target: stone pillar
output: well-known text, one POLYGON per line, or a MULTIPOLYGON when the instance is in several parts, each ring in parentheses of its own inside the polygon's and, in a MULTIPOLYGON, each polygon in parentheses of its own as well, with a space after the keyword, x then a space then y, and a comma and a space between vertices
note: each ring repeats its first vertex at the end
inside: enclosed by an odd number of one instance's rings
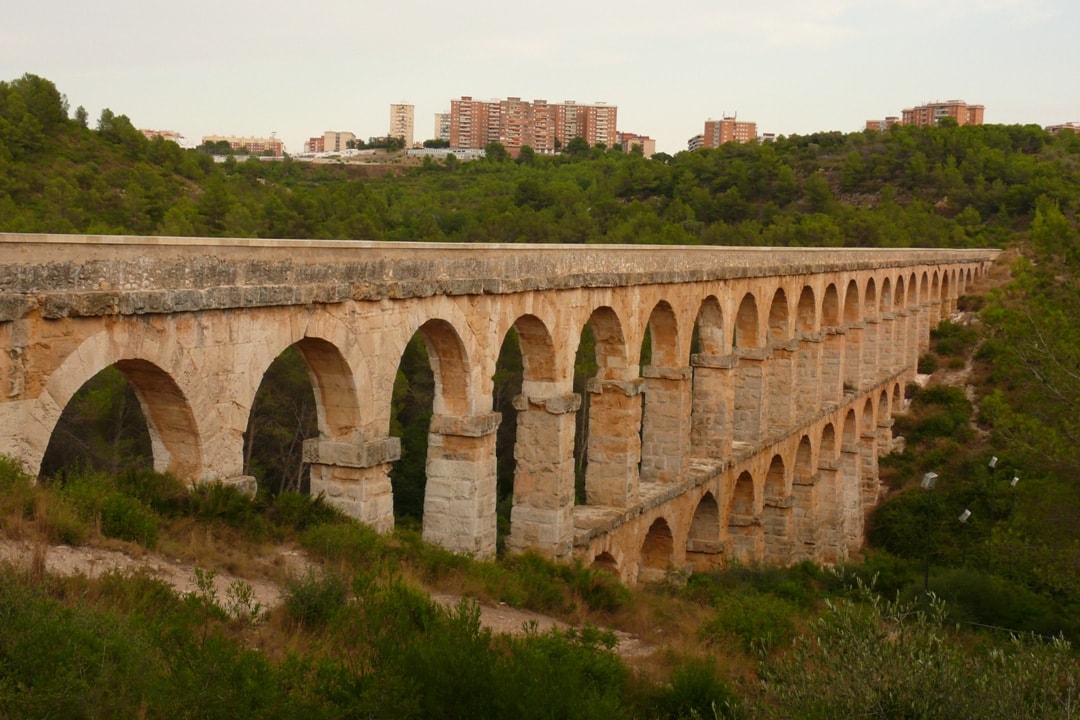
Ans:
POLYGON ((794 502, 794 494, 784 496, 765 496, 761 521, 764 550, 764 561, 771 564, 788 565, 791 561, 793 553, 792 522, 792 509, 794 502))
POLYGON ((734 379, 738 359, 734 355, 718 356, 696 354, 691 357, 693 372, 691 451, 696 458, 725 459, 730 457, 733 437, 734 379))
POLYGON ((727 545, 731 548, 731 560, 745 564, 749 564, 760 561, 763 555, 762 544, 762 526, 760 517, 752 514, 740 514, 732 513, 729 518, 728 531, 729 536, 727 545))
POLYGON ((878 363, 881 376, 894 374, 898 369, 896 358, 897 345, 896 330, 896 321, 894 313, 884 313, 881 317, 878 335, 878 363))
POLYGON ((825 339, 824 333, 802 334, 797 361, 797 376, 793 393, 795 397, 797 418, 803 420, 816 416, 821 409, 823 390, 823 380, 822 376, 825 339))
POLYGON ((904 370, 906 375, 913 377, 916 371, 918 352, 917 331, 917 315, 906 309, 897 314, 897 365, 904 370))
POLYGON ((517 436, 515 444, 515 472, 510 534, 506 541, 507 550, 515 554, 531 549, 551 559, 565 559, 570 557, 573 541, 573 513, 575 489, 574 459, 575 415, 581 405, 581 395, 570 394, 559 397, 537 398, 521 395, 515 397, 514 406, 517 411, 517 436))
POLYGON ((878 457, 892 453, 894 448, 894 440, 892 430, 895 420, 890 417, 878 422, 877 427, 877 437, 878 457))
POLYGON ((815 561, 820 559, 818 554, 824 551, 825 526, 820 516, 822 508, 818 498, 818 486, 823 475, 819 472, 805 478, 795 478, 792 488, 793 501, 791 511, 792 516, 793 536, 791 562, 799 562, 805 560, 815 561))
POLYGON ((427 481, 424 500, 423 539, 450 550, 482 557, 493 557, 496 549, 496 463, 495 444, 496 432, 501 416, 498 412, 472 416, 432 415, 426 467, 427 481))
POLYGON ((638 470, 640 455, 641 402, 639 397, 642 386, 641 378, 624 381, 592 379, 588 381, 587 390, 592 397, 589 411, 588 462, 586 473, 586 504, 626 508, 638 501, 638 470))
POLYGON ((917 350, 915 355, 916 359, 921 355, 929 350, 930 314, 930 307, 927 305, 921 305, 916 309, 917 323, 917 350))
POLYGON ((798 363, 798 342, 792 340, 781 345, 774 346, 766 362, 766 376, 768 384, 768 391, 766 399, 767 415, 767 431, 770 435, 789 431, 795 423, 795 414, 797 387, 795 380, 798 363))
POLYGON ((640 473, 642 481, 670 483, 677 481, 683 474, 688 464, 691 428, 691 383, 692 371, 691 367, 675 368, 644 366, 642 370, 644 385, 644 415, 642 419, 642 437, 640 473))
POLYGON ((939 299, 932 299, 929 304, 929 324, 931 329, 936 327, 941 321, 943 317, 943 302, 939 299))
POLYGON ((843 396, 843 386, 845 374, 845 342, 846 330, 842 328, 829 328, 825 331, 821 381, 821 403, 838 404, 843 396))
POLYGON ((883 373, 879 358, 880 340, 880 320, 876 318, 871 318, 866 320, 863 333, 862 346, 861 379, 864 385, 876 385, 883 373))
POLYGON ((764 436, 766 425, 766 387, 767 379, 764 349, 743 349, 736 352, 739 359, 735 374, 734 401, 734 441, 751 444, 759 443, 764 436))
POLYGON ((391 462, 400 459, 400 439, 392 437, 356 442, 320 438, 306 439, 303 446, 303 462, 310 464, 310 490, 313 497, 322 494, 330 504, 349 516, 373 527, 379 532, 390 532, 394 526, 393 501, 390 475, 391 462))
POLYGON ((864 380, 862 373, 863 367, 862 361, 865 324, 861 322, 854 322, 847 325, 847 331, 845 339, 844 393, 856 392, 862 387, 864 380))
POLYGON ((814 533, 822 541, 816 549, 816 559, 823 563, 837 563, 847 561, 847 547, 843 540, 843 532, 840 507, 840 465, 835 459, 819 460, 818 480, 816 485, 817 511, 813 519, 814 533))
POLYGON ((864 523, 862 504, 862 484, 860 478, 860 468, 862 459, 860 446, 856 443, 850 445, 846 444, 842 445, 838 473, 838 502, 839 520, 838 527, 840 531, 839 543, 843 549, 844 558, 861 548, 864 523))
POLYGON ((880 495, 880 489, 878 471, 878 453, 877 434, 876 430, 862 435, 858 444, 861 458, 860 467, 861 490, 862 494, 861 506, 864 510, 876 506, 880 495))

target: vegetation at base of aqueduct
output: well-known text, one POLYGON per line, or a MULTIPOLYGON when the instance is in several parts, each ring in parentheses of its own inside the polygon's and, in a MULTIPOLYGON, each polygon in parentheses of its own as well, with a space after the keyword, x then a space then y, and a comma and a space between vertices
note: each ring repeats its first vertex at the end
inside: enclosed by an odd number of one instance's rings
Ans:
MULTIPOLYGON (((381 177, 361 177, 357 167, 248 160, 216 164, 204 153, 141 137, 126 117, 105 110, 92 130, 49 81, 29 75, 0 85, 0 231, 525 242, 1007 247, 990 294, 960 299, 974 322, 942 323, 919 366, 935 374, 894 428, 908 448, 882 460, 882 477, 893 492, 868 522, 868 548, 860 564, 835 575, 805 564, 792 569, 738 568, 630 594, 588 569, 551 566, 531 557, 478 564, 422 545, 412 529, 381 539, 295 494, 303 473, 285 450, 309 433, 311 406, 300 357, 283 356, 253 411, 249 461, 267 494, 251 505, 221 490, 176 495, 165 481, 138 468, 148 451, 120 373, 99 375, 70 405, 61 450, 50 459, 58 480, 30 489, 5 465, 0 517, 5 533, 74 544, 101 540, 174 548, 178 532, 294 539, 326 563, 327 575, 291 580, 284 607, 255 622, 242 594, 222 600, 205 593, 181 597, 143 576, 64 580, 6 570, 0 585, 0 661, 0 705, 12 716, 185 716, 198 692, 201 716, 334 716, 378 708, 400 717, 523 716, 550 707, 557 716, 713 717, 1070 717, 1078 712, 1075 652, 1034 638, 1013 642, 999 629, 1080 638, 1080 502, 1077 403, 1080 399, 1080 135, 1051 136, 1034 126, 897 128, 885 133, 824 133, 650 159, 594 148, 559 156, 397 165, 381 177), (603 633, 494 638, 477 627, 471 607, 443 611, 410 588, 453 578, 486 599, 680 639, 646 670, 630 670, 611 653, 603 633), (973 396, 938 380, 970 363, 973 396), (922 492, 917 481, 929 469, 941 475, 934 494, 922 492), (75 459, 97 458, 110 475, 72 468, 75 459), (925 602, 924 575, 943 604, 925 602), (974 514, 965 526, 955 520, 965 507, 974 514), (535 697, 539 672, 548 689, 535 697)), ((406 451, 394 484, 415 516, 431 378, 419 342, 398 373, 394 420, 406 451)), ((519 360, 507 342, 496 396, 510 398, 519 360)), ((500 451, 500 491, 509 471, 500 451)))

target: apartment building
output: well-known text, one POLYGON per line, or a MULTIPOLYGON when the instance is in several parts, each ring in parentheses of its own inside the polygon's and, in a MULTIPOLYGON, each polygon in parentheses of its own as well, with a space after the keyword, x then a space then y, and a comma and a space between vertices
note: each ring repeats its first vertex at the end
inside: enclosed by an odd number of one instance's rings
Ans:
POLYGON ((448 111, 443 113, 436 113, 434 117, 434 139, 443 140, 449 143, 450 139, 451 115, 448 111))
POLYGON ((284 143, 274 136, 268 138, 225 136, 202 136, 202 144, 222 142, 228 142, 233 151, 242 149, 253 155, 272 155, 280 158, 284 153, 284 143))
POLYGON ((710 119, 705 121, 703 134, 703 147, 710 148, 716 148, 728 142, 746 143, 757 138, 756 122, 740 121, 734 116, 728 117, 726 116, 719 120, 710 119))
POLYGON ((482 148, 491 142, 500 142, 511 155, 517 155, 526 144, 539 154, 552 154, 576 137, 583 137, 590 145, 603 144, 610 147, 616 142, 617 106, 600 103, 582 106, 572 101, 555 104, 543 100, 525 101, 517 97, 511 97, 504 100, 480 101, 464 95, 460 100, 451 101, 449 139, 452 148, 482 148))
POLYGON ((630 153, 635 145, 640 147, 643 157, 648 158, 655 154, 656 150, 656 144, 655 140, 647 136, 628 132, 618 132, 616 135, 616 146, 621 148, 622 152, 626 153, 630 153))
POLYGON ((875 131, 882 132, 887 130, 901 122, 899 116, 888 116, 882 120, 867 120, 866 122, 865 129, 875 131))
POLYGON ((947 101, 937 101, 912 108, 902 110, 901 124, 905 125, 926 126, 936 126, 943 118, 952 117, 958 125, 983 125, 984 105, 970 105, 960 100, 949 100, 947 101))
POLYGON ((184 138, 179 132, 170 130, 140 129, 139 130, 147 140, 153 140, 159 137, 166 141, 171 141, 182 145, 184 138))
POLYGON ((490 103, 476 100, 469 96, 463 96, 460 100, 451 100, 449 139, 451 148, 483 148, 490 142, 498 140, 497 136, 492 138, 488 134, 488 119, 490 103))
POLYGON ((1080 134, 1080 122, 1068 122, 1044 127, 1045 131, 1053 135, 1057 135, 1064 131, 1080 134))
POLYGON ((323 135, 310 138, 305 144, 305 152, 311 153, 332 152, 341 152, 349 148, 350 143, 355 143, 356 137, 354 133, 337 131, 325 131, 323 135))
POLYGON ((390 105, 390 120, 388 137, 403 138, 405 148, 413 148, 414 140, 414 106, 406 103, 396 103, 390 105))

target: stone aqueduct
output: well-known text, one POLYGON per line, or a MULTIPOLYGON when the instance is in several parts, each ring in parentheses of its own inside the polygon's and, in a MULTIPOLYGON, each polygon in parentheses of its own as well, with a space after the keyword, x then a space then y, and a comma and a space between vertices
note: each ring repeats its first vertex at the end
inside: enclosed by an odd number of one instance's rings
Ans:
POLYGON ((996 251, 603 246, 451 245, 0 234, 0 450, 36 473, 63 408, 84 383, 105 367, 116 366, 134 387, 147 419, 156 468, 196 482, 217 480, 252 485, 243 475, 243 437, 254 398, 267 367, 286 349, 296 345, 308 364, 316 399, 319 434, 304 444, 313 488, 345 512, 385 532, 394 525, 389 469, 400 453, 398 439, 389 436, 392 386, 405 345, 416 332, 424 337, 435 379, 434 414, 430 425, 423 535, 453 550, 490 557, 496 548, 495 432, 501 417, 492 412, 493 376, 501 344, 511 327, 519 334, 524 370, 515 447, 516 471, 508 548, 608 567, 630 583, 678 569, 702 570, 736 561, 838 561, 861 544, 864 512, 878 500, 877 457, 892 450, 892 419, 935 323, 955 310, 957 298, 988 269, 996 251), (587 384, 588 441, 585 504, 575 504, 574 437, 584 395, 573 393, 575 353, 586 323, 595 335, 598 372, 587 384), (649 365, 640 362, 645 338, 649 365))

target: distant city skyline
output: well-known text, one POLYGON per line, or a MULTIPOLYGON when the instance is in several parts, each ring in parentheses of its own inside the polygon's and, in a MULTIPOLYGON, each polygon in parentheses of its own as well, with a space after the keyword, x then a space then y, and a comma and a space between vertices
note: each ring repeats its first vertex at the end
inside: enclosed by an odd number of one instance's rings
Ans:
POLYGON ((137 127, 178 131, 193 145, 205 135, 279 137, 291 154, 303 151, 305 141, 328 130, 352 132, 363 139, 388 133, 388 106, 403 102, 414 106, 415 141, 434 136, 434 114, 448 111, 454 98, 603 102, 619 106, 618 130, 651 136, 661 152, 681 152, 707 119, 738 115, 756 122, 758 132, 788 135, 826 131, 859 132, 869 119, 898 115, 905 108, 956 98, 986 106, 985 123, 1032 123, 1044 126, 1080 121, 1080 88, 1072 78, 1080 57, 1080 5, 1066 0, 902 0, 874 4, 850 0, 763 0, 755 5, 724 0, 675 0, 661 5, 631 0, 617 7, 551 0, 540 24, 528 8, 470 0, 456 4, 452 21, 417 0, 365 7, 329 0, 314 19, 307 6, 285 0, 165 3, 100 0, 92 5, 68 0, 42 0, 24 5, 0 26, 0 80, 12 81, 28 71, 53 81, 74 108, 84 106, 93 124, 104 107, 128 116, 137 127))

